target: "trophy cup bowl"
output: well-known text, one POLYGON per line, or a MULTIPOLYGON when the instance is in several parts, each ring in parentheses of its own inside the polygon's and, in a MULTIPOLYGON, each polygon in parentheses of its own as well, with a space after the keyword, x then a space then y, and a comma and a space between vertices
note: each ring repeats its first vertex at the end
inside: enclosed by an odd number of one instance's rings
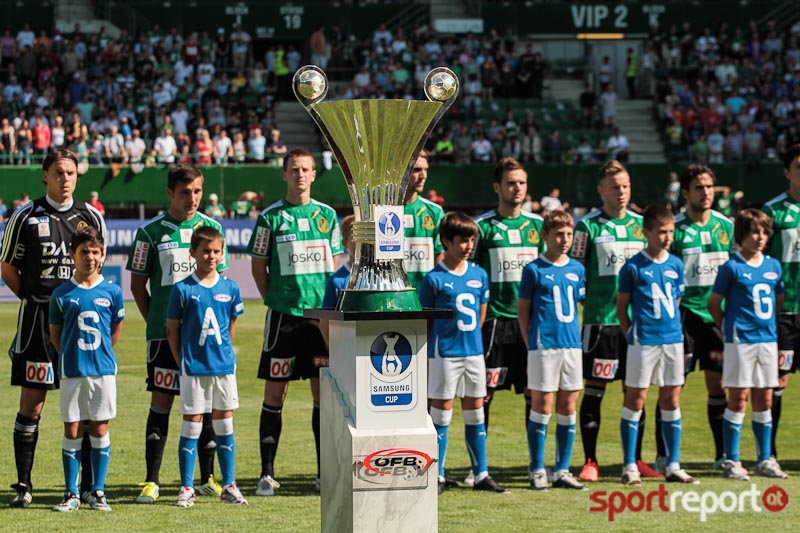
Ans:
POLYGON ((296 96, 325 136, 340 166, 348 188, 354 211, 353 239, 356 245, 349 281, 337 304, 336 311, 420 311, 421 307, 416 291, 410 284, 403 265, 403 206, 410 173, 430 133, 455 100, 459 91, 459 78, 448 68, 438 67, 430 71, 424 81, 424 91, 428 100, 344 100, 323 102, 328 90, 328 81, 323 69, 310 65, 299 68, 293 78, 293 88, 296 96))

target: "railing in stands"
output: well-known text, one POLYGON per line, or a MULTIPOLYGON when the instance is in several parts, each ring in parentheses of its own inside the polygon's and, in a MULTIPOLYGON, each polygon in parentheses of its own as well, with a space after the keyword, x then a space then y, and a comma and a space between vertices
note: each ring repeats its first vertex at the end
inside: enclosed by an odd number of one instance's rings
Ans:
POLYGON ((779 33, 793 26, 800 18, 800 3, 795 0, 788 0, 778 4, 772 9, 767 12, 756 21, 759 28, 764 28, 770 20, 775 20, 776 25, 776 29, 779 33))
POLYGON ((138 11, 126 3, 110 0, 99 0, 97 3, 96 13, 104 19, 109 21, 117 27, 127 29, 130 35, 135 37, 138 32, 143 32, 149 30, 154 26, 155 22, 138 11))
POLYGON ((407 7, 385 22, 388 30, 394 32, 399 28, 406 29, 413 26, 413 23, 418 22, 425 24, 429 24, 430 20, 430 2, 425 0, 416 0, 407 4, 407 7))

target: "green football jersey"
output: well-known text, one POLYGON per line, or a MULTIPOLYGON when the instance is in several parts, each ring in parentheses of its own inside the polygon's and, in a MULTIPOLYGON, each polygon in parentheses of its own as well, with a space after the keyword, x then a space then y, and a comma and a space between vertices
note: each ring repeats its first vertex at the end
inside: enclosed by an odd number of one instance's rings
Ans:
POLYGON ((438 235, 440 223, 444 216, 444 210, 437 204, 418 196, 416 200, 404 206, 404 248, 404 266, 410 282, 415 288, 419 287, 425 275, 433 269, 436 256, 444 251, 438 235))
POLYGON ((628 210, 623 218, 615 219, 598 210, 587 215, 576 225, 573 245, 569 255, 585 264, 586 268, 586 296, 583 313, 583 324, 615 325, 619 323, 616 314, 616 297, 618 289, 618 275, 625 261, 643 249, 645 245, 642 217, 628 210))
POLYGON ((720 266, 729 260, 732 252, 733 224, 729 218, 722 213, 712 210, 708 221, 704 226, 697 223, 683 213, 676 216, 674 238, 671 251, 683 260, 686 290, 681 302, 681 306, 691 311, 708 323, 712 323, 713 319, 707 309, 707 302, 720 266))
POLYGON ((773 228, 775 232, 768 246, 768 254, 782 262, 783 278, 785 290, 783 313, 797 313, 800 294, 800 202, 795 201, 788 193, 783 193, 766 203, 763 208, 764 212, 773 219, 773 228))
POLYGON ((307 205, 294 205, 281 200, 264 209, 257 219, 247 250, 248 255, 269 260, 269 286, 263 302, 268 306, 282 313, 302 317, 304 309, 321 308, 327 280, 334 272, 334 256, 343 252, 340 230, 336 213, 332 207, 312 199, 307 205))
MULTIPOLYGON (((133 273, 147 276, 149 280, 150 302, 146 328, 146 340, 166 339, 166 313, 170 294, 173 286, 190 275, 196 269, 196 261, 189 256, 192 235, 195 229, 204 226, 213 227, 222 233, 223 229, 219 222, 199 212, 189 221, 177 221, 165 213, 160 215, 138 228, 126 268, 133 273)), ((227 249, 225 247, 222 261, 217 270, 222 271, 228 268, 227 249)))
POLYGON ((524 267, 537 258, 543 246, 541 231, 543 219, 540 215, 523 212, 516 218, 503 218, 495 209, 482 215, 476 219, 479 229, 479 238, 474 256, 477 264, 488 272, 490 283, 490 298, 487 310, 487 319, 500 317, 517 318, 517 304, 519 288, 524 267))

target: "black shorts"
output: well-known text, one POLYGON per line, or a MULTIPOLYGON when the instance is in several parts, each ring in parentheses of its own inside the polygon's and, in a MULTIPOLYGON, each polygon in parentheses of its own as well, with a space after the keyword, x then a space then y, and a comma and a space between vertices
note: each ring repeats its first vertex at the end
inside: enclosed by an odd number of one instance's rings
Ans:
POLYGON ((482 330, 487 380, 487 389, 509 390, 513 387, 517 394, 523 393, 527 385, 527 347, 522 337, 517 319, 499 317, 485 321, 482 330))
POLYGON ((779 375, 797 372, 800 365, 798 358, 800 355, 800 321, 800 314, 781 314, 778 319, 778 338, 779 360, 779 375))
POLYGON ((716 324, 706 322, 693 312, 681 307, 684 336, 684 352, 687 358, 686 373, 694 370, 699 360, 700 370, 721 373, 723 368, 723 360, 724 344, 722 332, 716 324))
POLYGON ((148 355, 147 366, 147 391, 156 391, 175 396, 180 394, 179 368, 173 356, 167 339, 154 339, 148 341, 147 346, 148 355))
POLYGON ((619 325, 594 325, 583 326, 582 338, 583 342, 583 375, 585 380, 608 383, 618 380, 624 380, 627 354, 627 342, 619 325))
POLYGON ((286 382, 300 379, 319 378, 319 369, 328 366, 328 351, 321 333, 318 320, 290 315, 269 309, 266 316, 262 354, 258 371, 258 378, 271 381, 286 382))
POLYGON ((9 351, 12 361, 11 384, 33 389, 52 390, 59 388, 58 365, 58 353, 50 342, 49 325, 49 303, 36 303, 24 298, 20 304, 16 334, 9 351))

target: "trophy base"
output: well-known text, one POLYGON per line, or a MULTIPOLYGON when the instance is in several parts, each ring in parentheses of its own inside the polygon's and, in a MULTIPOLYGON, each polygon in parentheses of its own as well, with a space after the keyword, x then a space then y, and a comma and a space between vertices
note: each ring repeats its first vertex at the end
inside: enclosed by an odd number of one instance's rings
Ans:
POLYGON ((421 311, 422 309, 416 290, 409 288, 404 290, 390 291, 362 290, 344 290, 341 295, 337 310, 347 312, 358 311, 381 312, 421 311))

